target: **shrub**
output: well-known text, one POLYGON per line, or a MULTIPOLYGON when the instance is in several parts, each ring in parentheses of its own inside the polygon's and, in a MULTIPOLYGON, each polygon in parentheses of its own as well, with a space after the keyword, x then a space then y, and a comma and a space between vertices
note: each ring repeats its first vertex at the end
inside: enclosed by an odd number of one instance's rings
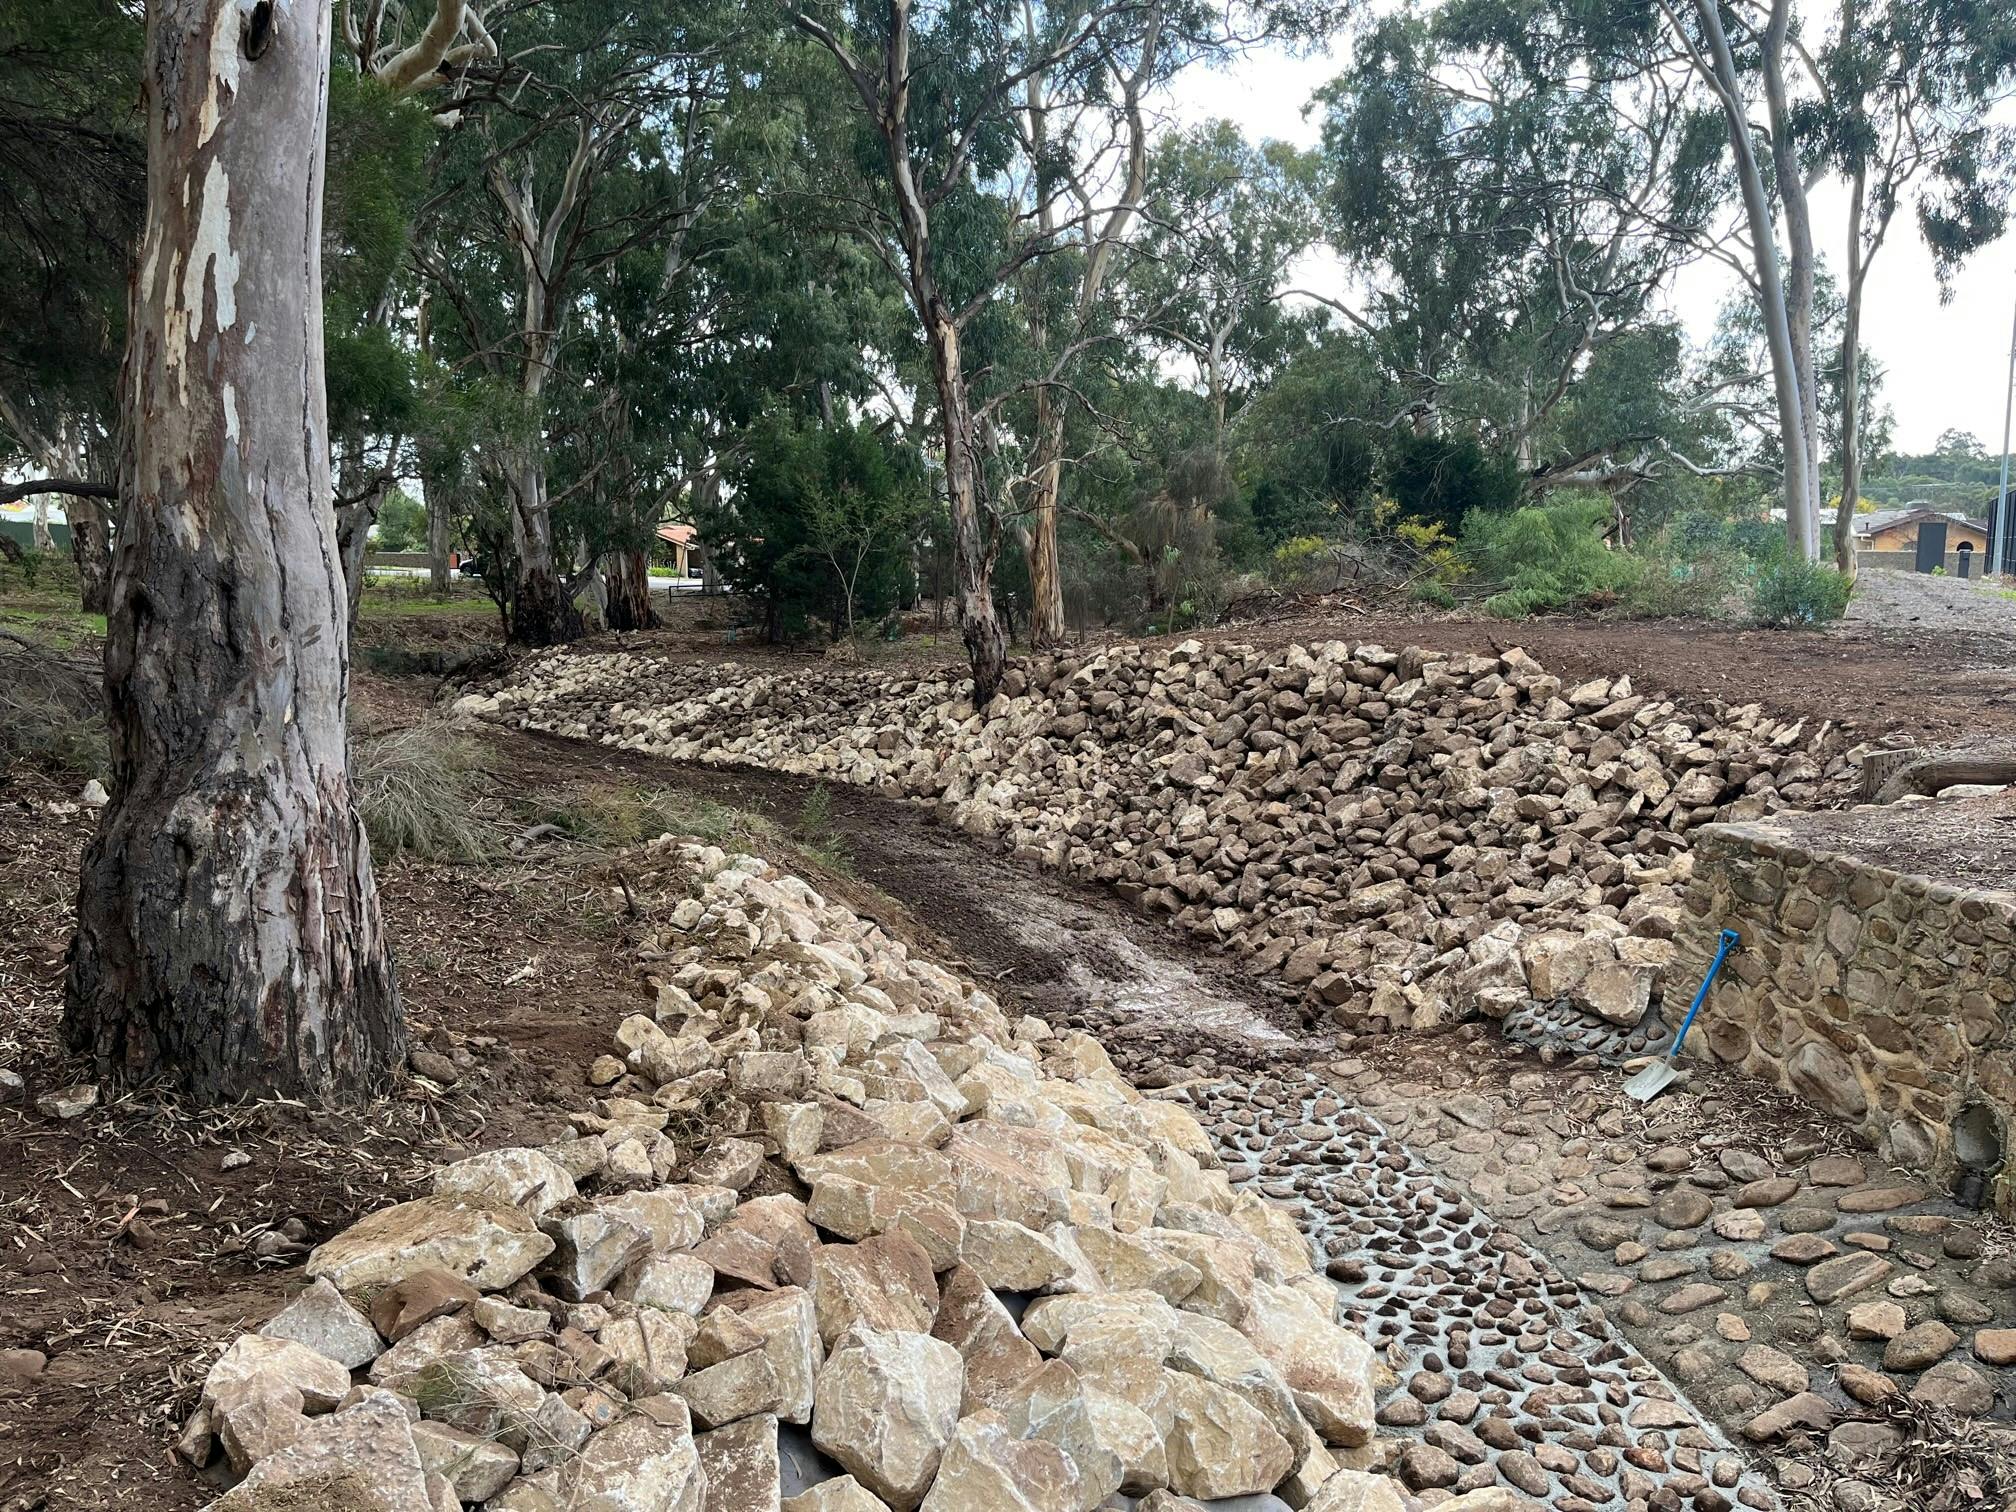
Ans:
POLYGON ((1484 609, 1495 616, 1510 618, 1576 606, 1600 596, 1618 596, 1635 584, 1645 568, 1637 558, 1608 548, 1601 537, 1611 512, 1607 500, 1587 499, 1528 506, 1502 513, 1478 510, 1465 517, 1461 552, 1473 571, 1501 588, 1485 600, 1484 609))
POLYGON ((1752 595, 1752 612, 1759 623, 1771 626, 1807 626, 1836 620, 1845 613, 1853 585, 1833 567, 1789 557, 1767 565, 1757 578, 1752 595))
POLYGON ((1420 604, 1447 609, 1455 608, 1457 600, 1454 593, 1447 584, 1434 577, 1429 577, 1417 581, 1410 591, 1411 599, 1420 604))

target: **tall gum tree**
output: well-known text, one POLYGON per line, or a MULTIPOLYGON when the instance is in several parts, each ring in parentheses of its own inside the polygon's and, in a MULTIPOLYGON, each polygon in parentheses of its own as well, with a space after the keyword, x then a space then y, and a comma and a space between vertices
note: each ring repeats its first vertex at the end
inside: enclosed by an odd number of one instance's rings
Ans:
POLYGON ((331 4, 233 0, 158 0, 149 7, 142 85, 148 145, 147 213, 129 323, 124 518, 113 567, 106 670, 114 797, 84 858, 64 1021, 66 1040, 116 1077, 166 1077, 196 1096, 360 1093, 385 1083, 403 1061, 404 1030, 363 827, 352 801, 346 767, 348 652, 344 589, 334 536, 324 392, 320 253, 331 4))

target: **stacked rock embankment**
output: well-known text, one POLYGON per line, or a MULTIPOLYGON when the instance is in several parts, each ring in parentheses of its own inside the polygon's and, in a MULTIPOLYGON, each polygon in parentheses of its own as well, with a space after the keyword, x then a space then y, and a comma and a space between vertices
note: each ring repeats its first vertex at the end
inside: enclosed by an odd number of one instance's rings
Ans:
POLYGON ((444 1512, 466 1503, 506 1512, 881 1512, 1086 1512, 1123 1494, 1154 1510, 1247 1496, 1245 1506, 1400 1512, 1408 1506, 1373 1437, 1376 1361, 1365 1342, 1337 1322, 1337 1295, 1290 1210, 1233 1185, 1189 1113, 1138 1094, 1090 1037, 1007 1017, 987 994, 760 860, 666 839, 649 850, 687 889, 664 898, 638 951, 657 998, 614 1030, 612 1050, 583 1071, 602 1096, 548 1144, 484 1151, 439 1169, 430 1195, 370 1214, 312 1252, 306 1290, 212 1364, 180 1452, 237 1484, 212 1505, 220 1512, 444 1512))
POLYGON ((1453 1018, 1550 1005, 1597 1032, 1638 1030, 1659 998, 1690 863, 1684 836, 1694 825, 1828 803, 1854 786, 1845 732, 1827 723, 1773 718, 1758 707, 1689 707, 1636 692, 1627 677, 1566 685, 1520 650, 1487 657, 1341 643, 1262 649, 1190 641, 1033 658, 1016 665, 982 718, 955 673, 856 667, 782 671, 674 661, 642 653, 557 654, 525 662, 501 685, 459 699, 462 713, 699 762, 769 768, 935 804, 947 820, 1038 862, 1099 882, 1242 956, 1299 992, 1309 1011, 1359 1027, 1424 1027, 1453 1018))

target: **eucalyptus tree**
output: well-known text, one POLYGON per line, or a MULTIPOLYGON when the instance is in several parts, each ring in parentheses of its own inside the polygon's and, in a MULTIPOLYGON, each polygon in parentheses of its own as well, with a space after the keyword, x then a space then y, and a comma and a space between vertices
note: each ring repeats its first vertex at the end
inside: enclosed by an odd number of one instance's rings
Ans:
POLYGON ((363 827, 347 777, 348 632, 334 538, 323 374, 321 216, 331 33, 330 2, 242 6, 223 0, 158 0, 148 7, 141 85, 148 165, 145 221, 128 327, 122 480, 125 508, 113 569, 105 662, 114 795, 84 856, 63 1021, 66 1040, 112 1076, 166 1077, 196 1095, 357 1092, 381 1085, 403 1064, 405 1035, 363 827))
POLYGON ((1836 27, 1817 57, 1802 52, 1813 93, 1799 120, 1807 137, 1817 137, 1828 165, 1849 184, 1838 364, 1841 404, 1838 442, 1841 484, 1831 540, 1838 569, 1852 576, 1855 566, 1853 523, 1864 469, 1866 414, 1860 334, 1871 269, 1901 210, 1912 212, 1943 284, 1964 259, 2003 234, 2016 181, 2016 129, 1991 119, 1990 108, 2016 85, 2016 17, 2008 7, 1954 0, 1841 0, 1836 27))
POLYGON ((693 161, 711 150, 712 123, 731 84, 720 32, 731 9, 655 2, 643 5, 541 3, 514 10, 499 46, 524 66, 471 117, 474 128, 453 134, 436 193, 461 196, 460 235, 423 241, 414 255, 441 308, 433 330, 437 357, 461 378, 509 399, 509 419, 480 446, 482 466, 510 498, 508 617, 513 640, 536 645, 571 639, 583 628, 571 598, 577 583, 555 552, 554 509, 594 484, 592 468, 557 491, 548 486, 550 387, 579 376, 574 369, 574 325, 612 265, 642 248, 660 248, 670 276, 678 261, 676 229, 696 216, 713 179, 693 161))
POLYGON ((1945 277, 1961 259, 2002 233, 2011 184, 2012 134, 1992 121, 1989 110, 2016 82, 2016 24, 2006 8, 1969 0, 1839 0, 1837 6, 1801 8, 1792 0, 1653 0, 1649 9, 1723 121, 1726 149, 1742 207, 1742 235, 1724 241, 1722 257, 1741 275, 1755 304, 1776 405, 1789 541, 1803 557, 1818 558, 1821 484, 1830 449, 1829 393, 1838 386, 1842 497, 1834 523, 1834 553, 1842 571, 1853 571, 1852 516, 1863 468, 1866 360, 1858 342, 1871 264, 1908 200, 1945 277), (1824 240, 1813 222, 1812 189, 1831 174, 1849 189, 1839 341, 1821 336, 1824 240))
POLYGON ((1128 290, 1133 306, 1127 321, 1147 342, 1179 350, 1194 363, 1211 407, 1210 453, 1222 462, 1226 454, 1229 413, 1305 338, 1309 322, 1283 307, 1294 267, 1316 240, 1308 158, 1287 143, 1249 143, 1231 121, 1218 120, 1165 136, 1155 147, 1148 192, 1156 211, 1128 290))
MULTIPOLYGON (((1363 310, 1343 299, 1322 300, 1364 335, 1390 372, 1404 401, 1380 422, 1428 435, 1464 430, 1518 460, 1533 490, 1597 482, 1615 491, 1658 473, 1710 467, 1719 459, 1689 457, 1669 434, 1635 425, 1610 436, 1588 430, 1596 408, 1574 402, 1611 347, 1637 343, 1659 325, 1658 299, 1711 235, 1726 188, 1720 166, 1721 138, 1695 105, 1686 75, 1669 62, 1655 24, 1625 12, 1511 12, 1482 0, 1462 0, 1425 15, 1407 11, 1378 18, 1362 37, 1351 71, 1322 92, 1325 234, 1361 277, 1363 310), (1576 407, 1582 412, 1572 437, 1561 422, 1576 407)), ((1724 403, 1713 392, 1682 396, 1687 368, 1671 359, 1636 371, 1659 380, 1669 407, 1724 403)))
POLYGON ((112 0, 82 0, 75 4, 18 5, 0 9, 0 332, 0 458, 49 475, 37 497, 64 492, 86 610, 105 610, 115 499, 107 497, 117 469, 117 372, 124 341, 126 287, 145 198, 146 142, 134 88, 145 31, 135 9, 112 0))

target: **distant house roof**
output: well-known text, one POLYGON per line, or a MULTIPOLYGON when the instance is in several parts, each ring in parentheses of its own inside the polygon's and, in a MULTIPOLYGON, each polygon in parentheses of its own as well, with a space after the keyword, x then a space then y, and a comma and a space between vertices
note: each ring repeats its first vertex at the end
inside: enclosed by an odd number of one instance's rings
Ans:
POLYGON ((657 538, 676 545, 685 546, 692 546, 697 541, 697 529, 693 525, 681 523, 672 523, 659 526, 656 532, 657 538))
POLYGON ((1934 520, 1961 525, 1985 531, 1986 522, 1951 511, 1938 510, 1928 504, 1916 504, 1900 509, 1876 511, 1855 516, 1854 531, 1858 536, 1868 536, 1891 526, 1934 520))

